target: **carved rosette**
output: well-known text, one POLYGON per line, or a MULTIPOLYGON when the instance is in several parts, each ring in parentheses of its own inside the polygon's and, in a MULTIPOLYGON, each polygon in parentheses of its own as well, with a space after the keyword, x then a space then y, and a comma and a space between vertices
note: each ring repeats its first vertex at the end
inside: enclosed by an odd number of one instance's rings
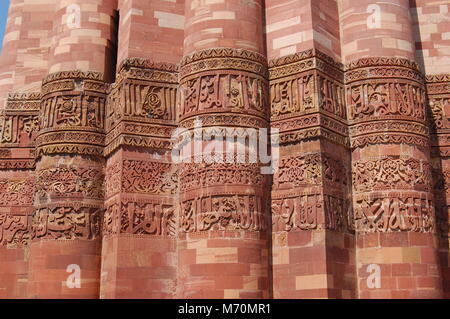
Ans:
POLYGON ((364 147, 370 144, 386 144, 395 143, 416 145, 420 147, 425 147, 429 145, 429 133, 426 123, 426 93, 424 85, 424 78, 416 63, 402 58, 381 58, 366 58, 358 60, 347 65, 345 74, 347 106, 349 114, 350 136, 352 148, 364 147))
POLYGON ((43 80, 42 89, 42 100, 40 112, 40 130, 36 142, 36 156, 55 154, 74 154, 98 156, 102 156, 105 142, 105 108, 108 85, 103 80, 103 74, 96 72, 68 71, 51 74, 43 80))

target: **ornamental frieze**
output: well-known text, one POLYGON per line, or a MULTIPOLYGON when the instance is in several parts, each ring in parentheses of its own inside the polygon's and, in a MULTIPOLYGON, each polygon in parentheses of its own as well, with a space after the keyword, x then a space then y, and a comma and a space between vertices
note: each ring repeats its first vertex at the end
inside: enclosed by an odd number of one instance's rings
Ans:
POLYGON ((103 149, 104 156, 108 156, 119 148, 123 146, 129 146, 145 148, 149 148, 155 150, 172 150, 173 142, 167 139, 158 138, 141 136, 137 135, 128 135, 122 134, 115 139, 103 149))
POLYGON ((7 159, 9 160, 0 159, 0 170, 31 170, 35 169, 36 165, 35 160, 33 159, 7 159))
POLYGON ((446 114, 445 110, 450 110, 450 87, 449 90, 449 95, 446 97, 430 97, 429 103, 431 116, 430 115, 431 121, 431 127, 438 131, 444 129, 450 129, 450 116, 446 114))
POLYGON ((36 187, 34 179, 31 176, 30 178, 17 180, 13 179, 0 179, 0 207, 28 206, 32 206, 34 202, 34 196, 36 187))
POLYGON ((86 145, 80 144, 54 144, 56 145, 39 146, 36 150, 36 158, 46 155, 63 154, 74 154, 96 156, 103 156, 103 147, 99 146, 93 146, 85 144, 86 145))
POLYGON ((177 194, 178 180, 178 175, 176 166, 171 163, 167 163, 151 161, 135 160, 125 160, 125 161, 114 163, 107 168, 107 196, 110 197, 121 192, 128 193, 171 195, 177 194))
POLYGON ((50 199, 70 197, 79 198, 89 198, 103 200, 104 196, 104 175, 103 170, 96 168, 65 166, 54 167, 56 168, 40 169, 36 175, 36 197, 39 202, 44 203, 50 199))
POLYGON ((122 134, 134 134, 138 136, 144 136, 162 138, 171 138, 173 132, 177 127, 172 125, 171 126, 154 123, 146 123, 126 122, 122 122, 107 134, 106 141, 106 145, 112 142, 118 137, 122 134))
POLYGON ((339 231, 352 231, 351 221, 350 206, 348 201, 338 197, 328 195, 316 194, 306 194, 302 195, 295 195, 279 199, 272 200, 272 232, 287 232, 299 230, 321 230, 325 229, 339 231))
POLYGON ((200 122, 203 127, 214 126, 229 126, 249 128, 268 128, 268 120, 257 117, 245 114, 203 114, 192 118, 184 120, 179 123, 179 127, 185 129, 190 129, 195 127, 196 123, 200 122))
POLYGON ((200 72, 209 70, 230 69, 258 74, 264 77, 267 77, 267 61, 264 56, 252 51, 240 49, 224 48, 216 48, 212 49, 201 50, 187 56, 185 56, 179 64, 179 69, 181 78, 200 72))
POLYGON ((220 113, 239 113, 250 114, 263 118, 267 118, 267 109, 266 100, 268 96, 267 82, 263 78, 246 73, 234 71, 225 70, 214 72, 204 72, 200 74, 183 79, 179 91, 181 96, 179 106, 178 115, 181 121, 193 116, 215 112, 220 113))
POLYGON ((267 226, 266 215, 264 214, 265 206, 263 199, 259 196, 253 195, 214 195, 199 197, 194 199, 182 201, 180 205, 179 228, 179 232, 184 233, 192 233, 213 230, 224 230, 237 231, 241 230, 248 231, 261 231, 265 230, 267 226))
POLYGON ((369 145, 384 144, 400 144, 415 145, 420 147, 425 148, 430 146, 430 141, 428 137, 417 136, 409 134, 385 133, 374 133, 374 134, 353 138, 352 137, 350 141, 350 145, 352 149, 359 148, 363 148, 369 145))
POLYGON ((386 120, 382 121, 374 121, 356 124, 349 127, 349 132, 352 137, 363 136, 369 134, 375 134, 381 132, 387 132, 385 131, 403 133, 413 135, 419 135, 423 137, 428 137, 429 133, 429 129, 425 124, 410 121, 400 120, 386 120))
POLYGON ((299 129, 295 131, 284 133, 280 133, 279 140, 280 146, 299 144, 300 143, 307 140, 320 139, 325 139, 333 143, 347 147, 350 145, 349 138, 347 137, 322 127, 312 127, 314 128, 299 129))
POLYGON ((56 144, 73 143, 92 145, 96 145, 102 147, 105 145, 105 135, 101 133, 91 132, 76 131, 54 130, 56 131, 43 134, 42 133, 37 137, 35 145, 40 148, 46 145, 56 144))
POLYGON ((112 84, 112 88, 115 88, 121 85, 124 80, 131 79, 146 81, 155 81, 159 82, 177 84, 178 82, 178 69, 176 65, 168 63, 162 63, 156 62, 146 59, 133 57, 123 60, 119 66, 116 78, 116 82, 112 84))
POLYGON ((407 157, 407 158, 391 156, 382 158, 366 161, 354 161, 352 164, 352 170, 353 188, 356 193, 362 193, 381 190, 397 189, 412 189, 422 191, 431 191, 431 168, 429 162, 407 157))
POLYGON ((30 93, 9 93, 6 103, 6 110, 10 110, 31 111, 38 112, 40 108, 41 98, 41 92, 32 92, 30 93))
POLYGON ((100 130, 104 129, 105 107, 105 98, 101 96, 82 94, 84 95, 77 94, 73 95, 59 95, 48 97, 43 100, 40 115, 42 129, 55 128, 62 128, 73 129, 79 127, 86 127, 100 130))
POLYGON ((426 78, 426 82, 428 94, 433 95, 446 95, 450 94, 450 74, 437 74, 435 75, 427 75, 426 78))
POLYGON ((176 118, 177 86, 172 84, 155 83, 144 81, 129 80, 127 79, 114 89, 113 89, 108 98, 108 105, 106 117, 108 132, 122 120, 142 122, 147 122, 162 121, 161 124, 173 124, 176 118))
POLYGON ((248 185, 254 187, 262 187, 264 184, 264 178, 261 174, 261 169, 259 164, 238 164, 216 163, 204 163, 200 164, 190 163, 184 163, 180 165, 180 191, 185 192, 205 187, 229 185, 248 185))
POLYGON ((101 233, 103 209, 96 207, 81 204, 77 206, 66 205, 62 204, 61 206, 56 205, 51 207, 37 208, 33 215, 31 226, 31 239, 34 240, 95 240, 101 238, 101 233))
POLYGON ((15 247, 28 245, 31 237, 30 233, 32 216, 31 213, 25 213, 19 214, 14 214, 0 213, 0 247, 5 246, 9 247, 13 246, 15 247))
POLYGON ((365 120, 398 119, 409 119, 421 122, 425 122, 425 101, 426 99, 425 90, 419 85, 411 83, 403 83, 398 80, 391 81, 385 80, 375 80, 373 79, 368 82, 356 83, 347 87, 347 105, 349 112, 349 119, 355 122, 365 120))
POLYGON ((354 203, 354 227, 360 233, 398 232, 403 232, 408 231, 412 232, 431 233, 435 231, 435 212, 432 198, 415 193, 410 195, 405 193, 400 194, 396 193, 389 196, 363 196, 355 198, 354 203))
POLYGON ((316 49, 311 49, 290 55, 270 60, 268 64, 269 68, 269 76, 270 80, 275 80, 284 77, 307 71, 312 69, 316 69, 328 75, 335 80, 342 83, 343 81, 343 72, 344 67, 341 63, 337 62, 331 57, 316 49))
POLYGON ((65 71, 52 73, 46 76, 43 80, 43 85, 56 81, 65 80, 69 79, 76 80, 82 79, 102 82, 104 78, 102 73, 94 71, 85 71, 75 70, 71 70, 69 71, 65 71))
POLYGON ((176 222, 177 218, 177 213, 175 205, 141 201, 129 201, 123 200, 121 201, 113 201, 108 204, 104 217, 103 228, 103 232, 104 236, 108 236, 120 234, 128 234, 146 236, 175 237, 177 226, 176 222))
POLYGON ((298 196, 272 200, 271 208, 272 214, 272 231, 274 232, 300 230, 315 230, 319 228, 319 224, 323 224, 324 205, 322 195, 317 194, 298 196))
POLYGON ((33 140, 40 128, 39 121, 39 116, 32 114, 11 115, 5 112, 2 116, 0 113, 0 145, 8 147, 30 146, 33 144, 33 140), (25 135, 28 138, 24 139, 25 135))
POLYGON ((345 165, 340 161, 334 159, 323 153, 313 153, 294 157, 282 157, 279 162, 279 167, 273 178, 273 190, 284 189, 288 189, 302 187, 306 187, 314 185, 321 185, 325 183, 329 185, 334 185, 341 188, 346 186, 348 182, 347 180, 349 173, 345 171, 345 165))

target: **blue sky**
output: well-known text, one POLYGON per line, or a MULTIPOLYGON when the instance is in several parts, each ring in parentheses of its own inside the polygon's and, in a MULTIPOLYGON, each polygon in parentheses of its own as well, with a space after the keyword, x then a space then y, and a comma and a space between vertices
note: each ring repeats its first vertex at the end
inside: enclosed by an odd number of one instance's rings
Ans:
POLYGON ((0 49, 1 49, 3 41, 5 26, 8 14, 9 2, 11 1, 7 0, 0 0, 0 49))

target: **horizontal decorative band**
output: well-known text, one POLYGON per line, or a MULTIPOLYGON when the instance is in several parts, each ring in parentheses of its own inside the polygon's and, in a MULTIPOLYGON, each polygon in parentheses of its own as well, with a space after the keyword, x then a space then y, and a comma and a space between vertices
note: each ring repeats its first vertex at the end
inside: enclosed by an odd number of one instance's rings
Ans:
POLYGON ((40 107, 41 99, 41 92, 31 92, 29 93, 9 93, 7 98, 5 111, 39 111, 40 107))
POLYGON ((70 79, 75 80, 93 80, 97 81, 102 82, 104 81, 104 77, 102 73, 101 72, 93 71, 88 71, 73 70, 69 71, 64 71, 53 73, 48 75, 43 79, 42 84, 43 85, 47 84, 51 82, 70 79))
POLYGON ((362 58, 351 62, 345 65, 345 71, 349 71, 357 69, 375 66, 392 66, 403 67, 408 68, 420 72, 420 69, 417 63, 408 59, 404 58, 396 57, 370 57, 368 58, 362 58))
POLYGON ((127 58, 122 61, 119 65, 118 69, 120 73, 125 70, 132 68, 152 69, 171 72, 177 72, 177 67, 175 64, 169 63, 159 62, 155 62, 151 60, 137 57, 130 57, 132 58, 127 58))
POLYGON ((426 75, 426 82, 429 83, 437 83, 450 82, 450 73, 445 73, 447 74, 440 74, 430 75, 426 75))
POLYGON ((41 134, 38 136, 35 143, 37 147, 41 147, 45 145, 53 144, 64 144, 71 143, 91 145, 95 145, 101 147, 105 145, 105 134, 92 132, 76 131, 69 131, 65 131, 49 132, 50 133, 41 134))
POLYGON ((259 63, 263 65, 267 65, 267 59, 262 55, 256 52, 242 49, 226 48, 213 48, 211 49, 201 50, 194 53, 183 58, 180 63, 180 67, 183 67, 189 64, 199 61, 216 58, 235 58, 253 61, 259 63))
POLYGON ((76 154, 83 155, 98 156, 103 157, 103 147, 94 146, 90 145, 74 144, 59 144, 57 145, 48 145, 36 148, 36 157, 38 158, 44 155, 63 154, 76 154))
POLYGON ((104 150, 104 156, 108 156, 120 147, 122 146, 143 147, 154 149, 170 150, 174 143, 167 139, 160 139, 151 137, 147 137, 128 135, 122 134, 107 145, 104 150))

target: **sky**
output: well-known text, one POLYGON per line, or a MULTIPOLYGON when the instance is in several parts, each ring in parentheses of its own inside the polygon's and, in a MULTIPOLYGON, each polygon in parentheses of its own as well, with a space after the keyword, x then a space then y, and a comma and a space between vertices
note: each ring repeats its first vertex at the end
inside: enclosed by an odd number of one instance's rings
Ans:
POLYGON ((1 50, 3 41, 5 26, 8 14, 9 2, 11 1, 7 0, 0 0, 0 48, 1 50))

